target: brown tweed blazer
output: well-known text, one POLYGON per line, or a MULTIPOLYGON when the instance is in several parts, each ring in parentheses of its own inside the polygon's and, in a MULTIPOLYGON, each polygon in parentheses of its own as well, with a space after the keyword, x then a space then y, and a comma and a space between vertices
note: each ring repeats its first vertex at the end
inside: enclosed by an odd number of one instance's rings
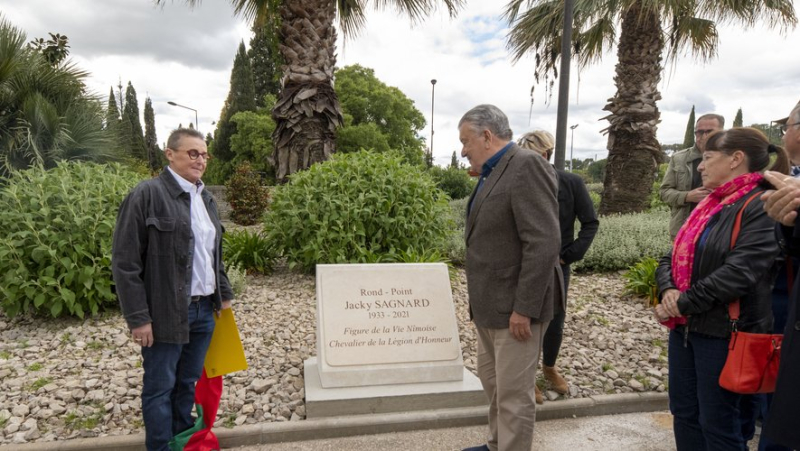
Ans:
POLYGON ((470 311, 470 315, 476 326, 495 329, 508 328, 512 311, 530 317, 535 322, 546 322, 552 319, 556 305, 564 306, 563 284, 559 262, 560 242, 557 195, 557 182, 555 170, 539 155, 513 144, 500 160, 477 194, 473 191, 470 201, 472 207, 468 213, 465 232, 466 244, 466 266, 470 311))

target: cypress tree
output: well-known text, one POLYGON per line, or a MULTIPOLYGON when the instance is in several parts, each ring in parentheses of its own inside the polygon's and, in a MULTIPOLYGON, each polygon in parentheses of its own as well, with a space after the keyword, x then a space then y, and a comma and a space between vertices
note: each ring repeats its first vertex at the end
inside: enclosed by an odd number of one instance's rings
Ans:
POLYGON ((265 100, 266 95, 271 94, 277 97, 280 89, 280 67, 282 63, 277 47, 277 43, 272 28, 268 23, 262 26, 254 26, 253 29, 254 34, 250 41, 250 47, 248 54, 252 70, 255 93, 255 99, 257 107, 262 108, 267 107, 265 100))
POLYGON ((743 117, 742 110, 743 109, 739 108, 735 116, 735 118, 733 122, 733 127, 742 127, 743 125, 743 117))
POLYGON ((148 162, 148 155, 139 114, 138 103, 135 90, 129 80, 125 95, 125 103, 122 116, 123 130, 125 140, 123 143, 129 150, 130 155, 148 162))
POLYGON ((220 119, 217 124, 214 140, 215 144, 215 157, 222 162, 227 162, 233 160, 234 154, 230 147, 230 139, 236 132, 236 124, 229 120, 236 113, 242 111, 256 111, 255 94, 252 71, 243 41, 241 41, 234 60, 230 84, 230 90, 222 110, 220 119))
POLYGON ((687 125, 685 133, 684 143, 683 144, 683 148, 688 148, 694 146, 695 143, 694 138, 695 116, 695 108, 693 104, 687 125))
POLYGON ((147 151, 149 168, 154 172, 156 172, 162 167, 161 150, 157 143, 154 113, 151 100, 148 95, 145 101, 144 112, 145 129, 144 140, 147 151))
POLYGON ((112 87, 110 91, 109 97, 107 105, 106 124, 106 129, 115 129, 118 125, 120 118, 120 112, 116 101, 114 92, 112 87))
POLYGON ((458 169, 459 165, 458 164, 458 160, 456 151, 453 151, 450 167, 456 169, 458 169))

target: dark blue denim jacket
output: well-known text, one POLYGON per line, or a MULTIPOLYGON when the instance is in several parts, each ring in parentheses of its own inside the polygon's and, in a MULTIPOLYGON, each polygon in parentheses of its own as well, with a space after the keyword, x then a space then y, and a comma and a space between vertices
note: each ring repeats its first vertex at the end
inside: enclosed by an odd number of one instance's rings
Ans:
MULTIPOLYGON (((180 186, 171 173, 165 169, 159 177, 142 182, 131 191, 120 206, 112 246, 112 272, 121 309, 129 328, 133 329, 151 322, 155 341, 170 343, 189 343, 188 313, 194 244, 194 238, 191 228, 190 197, 180 186)), ((215 242, 214 265, 216 273, 216 289, 212 296, 215 310, 221 309, 221 300, 232 300, 233 294, 221 257, 223 229, 220 222, 216 202, 206 189, 201 194, 211 220, 217 231, 215 242)))

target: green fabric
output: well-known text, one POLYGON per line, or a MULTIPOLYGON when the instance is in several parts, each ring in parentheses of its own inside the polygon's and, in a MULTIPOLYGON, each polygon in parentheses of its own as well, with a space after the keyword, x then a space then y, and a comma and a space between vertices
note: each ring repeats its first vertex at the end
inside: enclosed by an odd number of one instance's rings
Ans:
POLYGON ((200 404, 196 404, 197 419, 193 427, 182 432, 175 436, 170 440, 169 445, 171 451, 183 451, 186 445, 194 434, 206 428, 203 418, 203 412, 200 404))

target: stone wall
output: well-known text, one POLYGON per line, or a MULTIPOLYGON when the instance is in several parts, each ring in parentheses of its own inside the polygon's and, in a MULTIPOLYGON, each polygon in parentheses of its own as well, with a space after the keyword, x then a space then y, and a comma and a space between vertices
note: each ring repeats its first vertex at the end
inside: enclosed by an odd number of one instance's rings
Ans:
POLYGON ((219 214, 222 220, 230 220, 230 214, 231 208, 226 199, 225 194, 226 188, 222 185, 206 185, 205 189, 209 190, 209 191, 214 197, 218 205, 219 214))

